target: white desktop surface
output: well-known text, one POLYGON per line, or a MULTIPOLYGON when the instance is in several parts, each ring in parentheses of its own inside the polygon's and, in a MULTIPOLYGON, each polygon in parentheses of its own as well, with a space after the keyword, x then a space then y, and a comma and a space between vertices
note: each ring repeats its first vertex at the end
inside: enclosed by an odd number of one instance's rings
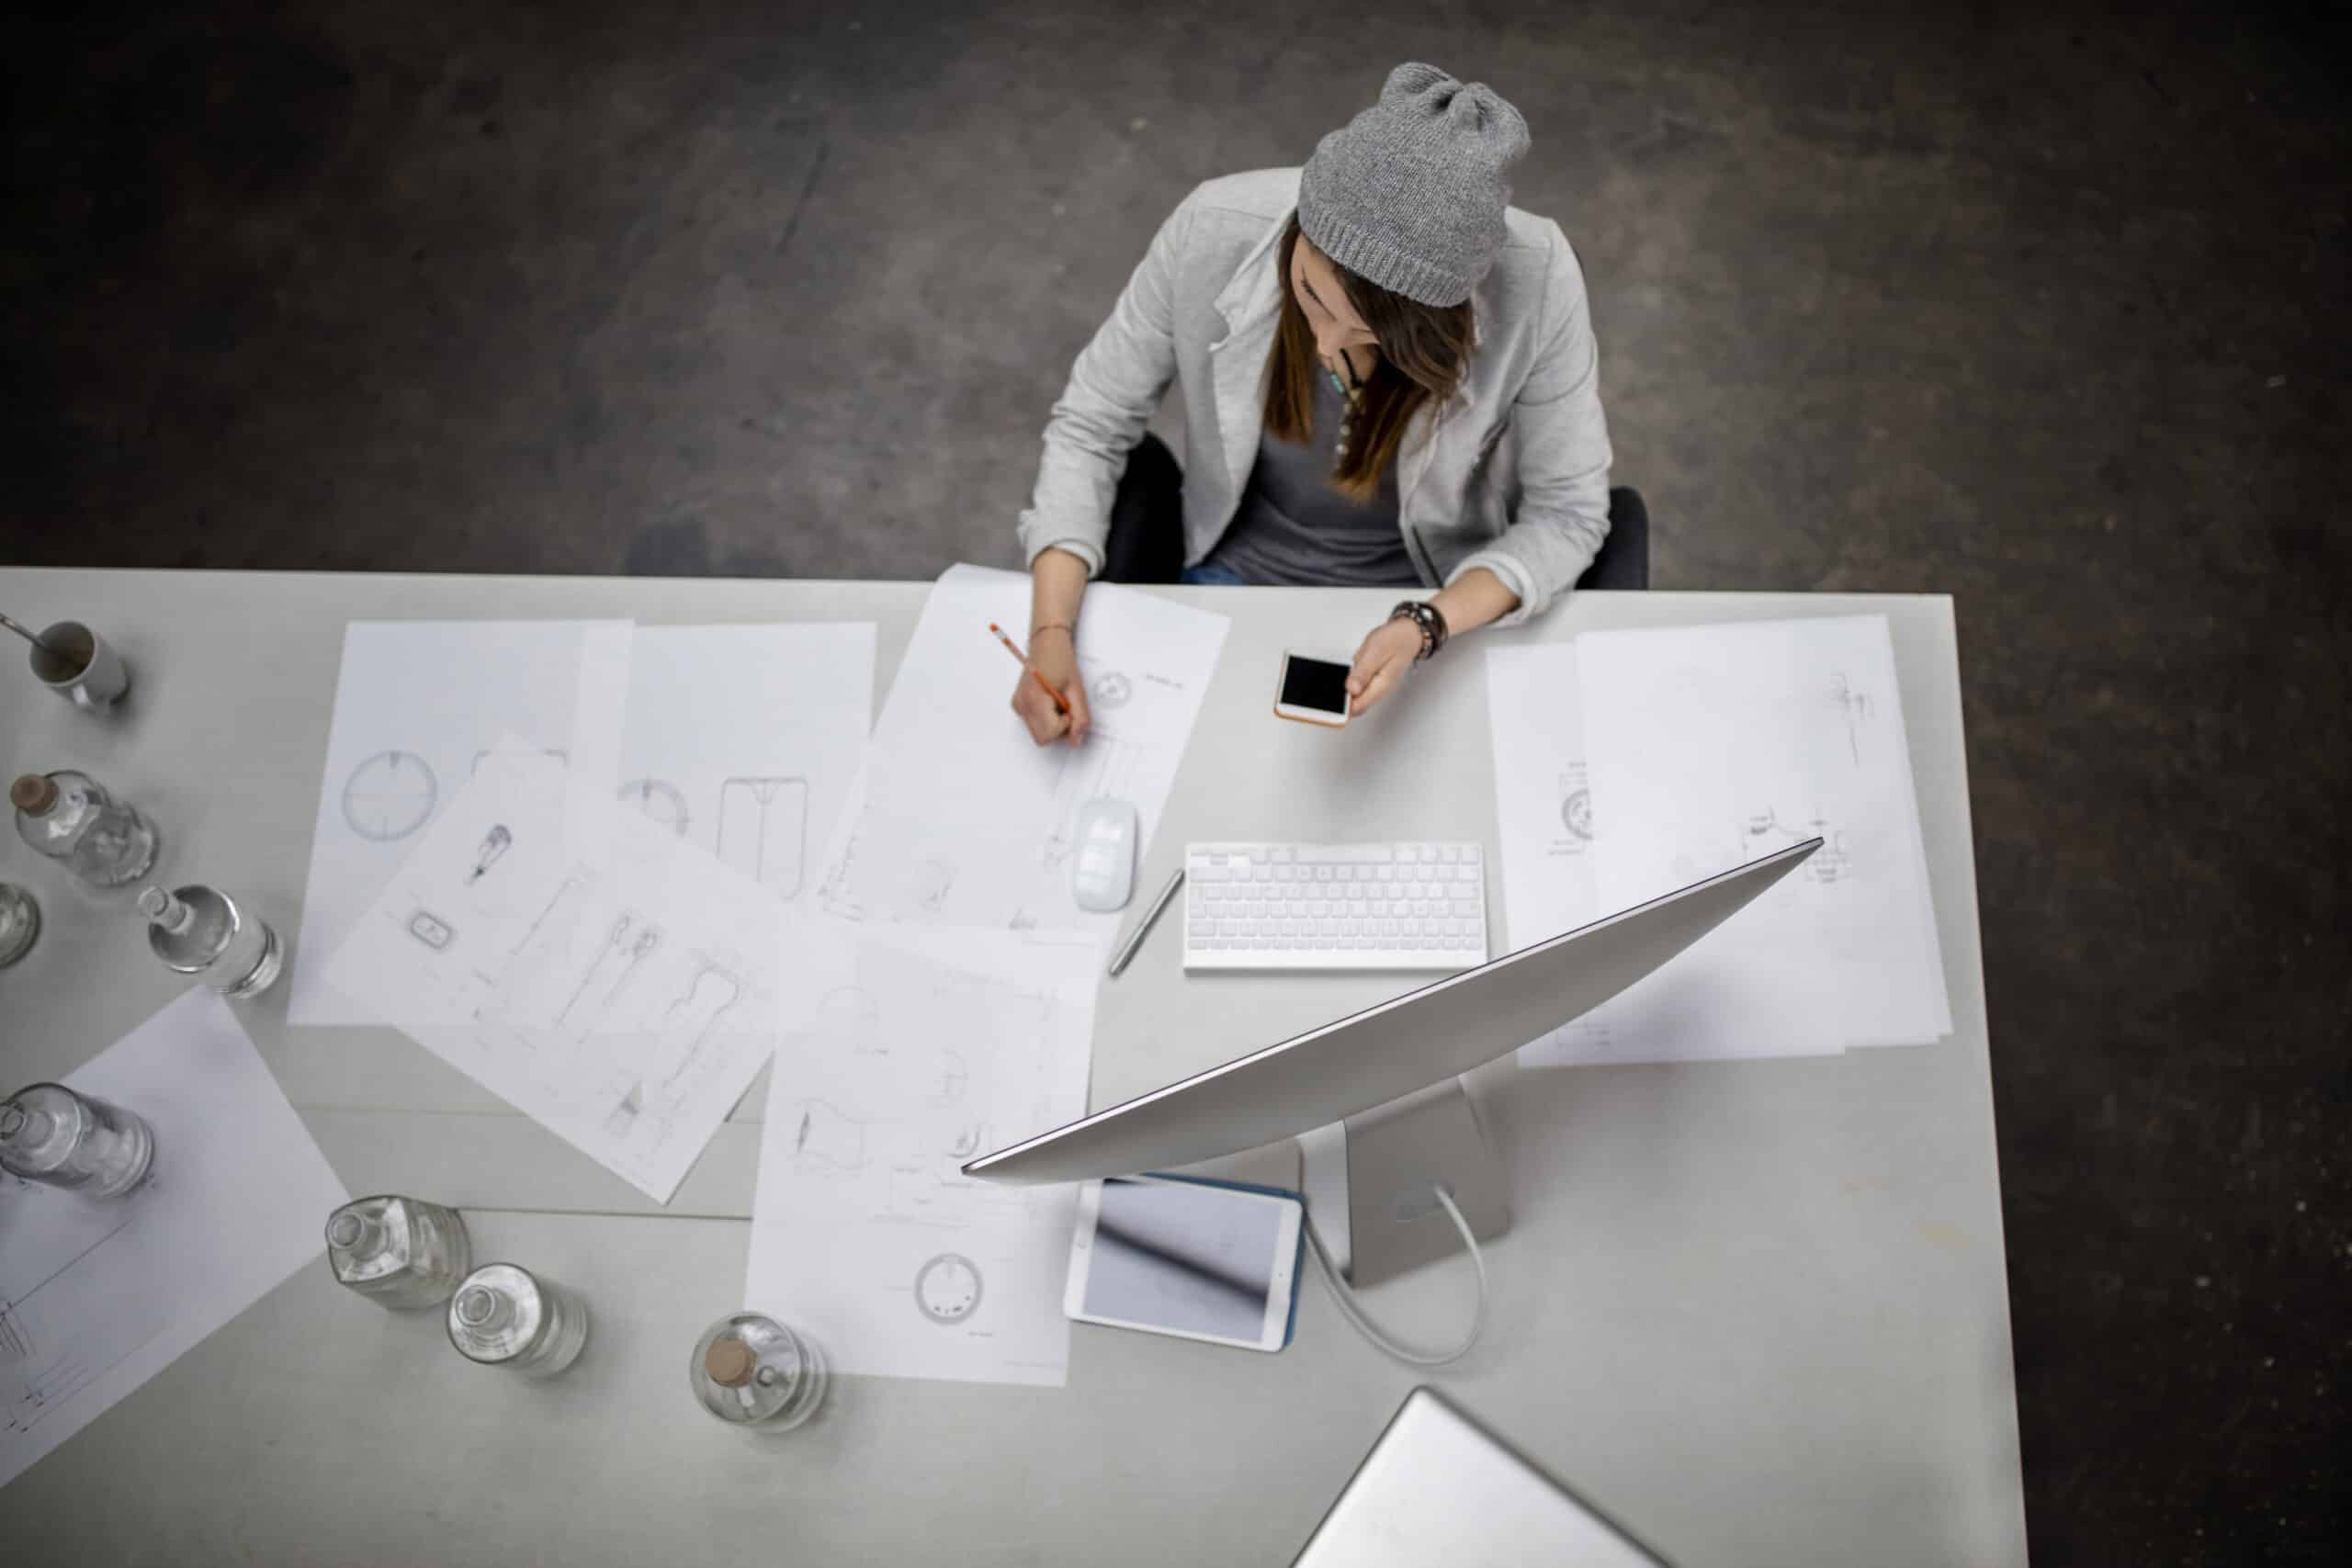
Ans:
MULTIPOLYGON (((1220 665, 1136 892, 1147 901, 1193 840, 1474 838, 1498 845, 1480 649, 1605 627, 1880 612, 1890 617, 1956 1032, 1940 1044, 1802 1060, 1478 1073, 1473 1084, 1510 1166, 1515 1226, 1489 1252, 1497 1293, 1486 1340, 1435 1378, 1385 1359, 1342 1321, 1318 1280, 1304 1280, 1295 1344, 1271 1357, 1079 1324, 1063 1390, 842 1378, 815 1426, 756 1439, 714 1423, 689 1396, 684 1363, 699 1330, 740 1302, 764 1078, 664 1211, 395 1032, 286 1028, 286 986, 242 1011, 265 1056, 353 1193, 401 1190, 464 1208, 480 1258, 521 1261, 583 1292, 594 1324, 582 1361, 547 1384, 476 1369, 448 1350, 437 1314, 391 1314, 306 1269, 0 1493, 0 1531, 15 1562, 613 1562, 1287 1563, 1411 1387, 1427 1381, 1674 1562, 1685 1564, 2018 1564, 2027 1553, 1952 604, 1936 596, 1588 593, 1532 626, 1463 638, 1370 717, 1339 732, 1276 720, 1268 710, 1284 647, 1352 647, 1394 602, 1385 590, 1167 589, 1233 617, 1220 665)), ((8 773, 80 766, 151 814, 164 835, 156 877, 223 886, 294 933, 345 620, 621 615, 650 623, 860 618, 878 623, 877 705, 887 692, 926 589, 906 583, 70 571, 0 569, 0 604, 20 620, 85 619, 125 652, 134 686, 119 716, 96 722, 47 693, 1 648, 0 722, 8 773)), ((159 1009, 181 986, 148 955, 130 897, 85 890, 6 833, 0 875, 34 890, 45 921, 34 952, 0 976, 0 1077, 62 1077, 159 1009)), ((1183 976, 1179 934, 1167 916, 1125 976, 1101 991, 1091 1101, 1097 1109, 1411 987, 1409 976, 1183 976)), ((1466 1269, 1449 1263, 1370 1292, 1372 1310, 1424 1342, 1451 1337, 1468 1302, 1466 1269)))

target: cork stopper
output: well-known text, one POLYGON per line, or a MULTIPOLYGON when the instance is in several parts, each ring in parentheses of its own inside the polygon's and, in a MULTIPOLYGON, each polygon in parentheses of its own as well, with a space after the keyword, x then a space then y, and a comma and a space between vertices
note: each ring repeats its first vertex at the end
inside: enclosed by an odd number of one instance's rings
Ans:
POLYGON ((742 1388, 752 1381, 756 1366, 756 1358, 750 1347, 734 1335, 724 1335, 713 1341, 705 1355, 705 1371, 714 1382, 723 1387, 742 1388))
POLYGON ((60 792, 54 781, 43 775, 27 774, 18 776, 12 784, 9 794, 10 802, 17 809, 33 816, 46 815, 54 806, 60 792))

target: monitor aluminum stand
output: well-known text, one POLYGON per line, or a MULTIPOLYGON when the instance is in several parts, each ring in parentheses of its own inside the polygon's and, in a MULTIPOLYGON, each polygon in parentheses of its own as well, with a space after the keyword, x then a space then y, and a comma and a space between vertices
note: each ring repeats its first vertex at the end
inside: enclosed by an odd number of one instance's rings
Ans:
POLYGON ((1299 1135, 1305 1196, 1333 1263, 1352 1285, 1368 1287, 1460 1251, 1460 1236, 1434 1193, 1442 1185, 1481 1242, 1503 1235, 1510 1224, 1506 1174, 1462 1078, 1457 1076, 1377 1108, 1299 1135))

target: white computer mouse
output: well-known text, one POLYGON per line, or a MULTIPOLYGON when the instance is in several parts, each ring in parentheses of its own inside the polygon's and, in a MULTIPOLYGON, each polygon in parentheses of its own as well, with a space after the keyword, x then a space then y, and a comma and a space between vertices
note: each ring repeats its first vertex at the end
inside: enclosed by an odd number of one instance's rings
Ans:
POLYGON ((1074 898, 1080 908, 1091 911, 1112 911, 1124 908, 1131 898, 1139 825, 1137 812, 1130 802, 1110 797, 1095 797, 1080 806, 1073 831, 1072 885, 1074 898))

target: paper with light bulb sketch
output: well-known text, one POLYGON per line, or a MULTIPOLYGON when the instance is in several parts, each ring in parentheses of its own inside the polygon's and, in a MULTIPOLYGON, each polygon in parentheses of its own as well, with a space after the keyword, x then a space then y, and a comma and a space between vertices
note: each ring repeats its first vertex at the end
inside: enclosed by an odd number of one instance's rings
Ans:
POLYGON ((1007 1187, 962 1177, 962 1162, 1084 1116, 1087 1105, 1093 996, 1103 952, 1092 936, 831 924, 832 968, 811 1022, 781 1042, 763 1132, 744 1296, 747 1305, 810 1330, 839 1369, 849 1373, 1061 1386, 1066 1380, 1069 1329, 1062 1303, 1077 1199, 1076 1186, 1007 1187))
POLYGON ((1594 888, 1603 910, 1625 908, 1817 836, 1824 846, 1739 913, 1610 1005, 1611 1029, 1659 1040, 1708 1043, 1744 1055, 1931 1042, 1951 1027, 1891 638, 1884 616, 1868 615, 1586 633, 1575 648, 1595 836, 1594 888))
POLYGON ((322 1224, 349 1197, 229 1006, 215 992, 194 987, 64 1079, 69 1088, 111 1101, 144 1118, 156 1139, 151 1178, 118 1199, 96 1201, 0 1174, 0 1485, 4 1485, 301 1269, 321 1267, 322 1224))
POLYGON ((652 821, 746 874, 785 902, 807 902, 816 865, 860 766, 871 717, 875 629, 869 622, 634 626, 626 621, 354 622, 346 627, 291 987, 290 1021, 300 1024, 366 1023, 363 1010, 322 984, 322 964, 429 826, 503 737, 513 735, 555 755, 652 821))
POLYGON ((850 921, 1113 933, 1123 916, 1080 911, 1071 897, 1069 869, 1075 813, 1088 798, 1106 795, 1132 802, 1139 817, 1138 863, 1148 852, 1227 633, 1227 618, 1114 584, 1090 589, 1078 630, 1078 654, 1090 695, 1093 731, 1083 746, 1036 746, 1008 705, 1022 672, 987 629, 993 621, 1017 636, 1029 623, 1030 580, 1024 575, 957 565, 933 587, 869 742, 865 771, 827 854, 818 900, 823 911, 850 921))
POLYGON ((396 1027, 658 1201, 666 1202, 760 1069, 802 993, 785 964, 793 914, 763 886, 616 799, 604 778, 587 779, 533 748, 514 744, 495 750, 431 826, 325 966, 328 984, 364 1008, 370 1021, 396 1027))

